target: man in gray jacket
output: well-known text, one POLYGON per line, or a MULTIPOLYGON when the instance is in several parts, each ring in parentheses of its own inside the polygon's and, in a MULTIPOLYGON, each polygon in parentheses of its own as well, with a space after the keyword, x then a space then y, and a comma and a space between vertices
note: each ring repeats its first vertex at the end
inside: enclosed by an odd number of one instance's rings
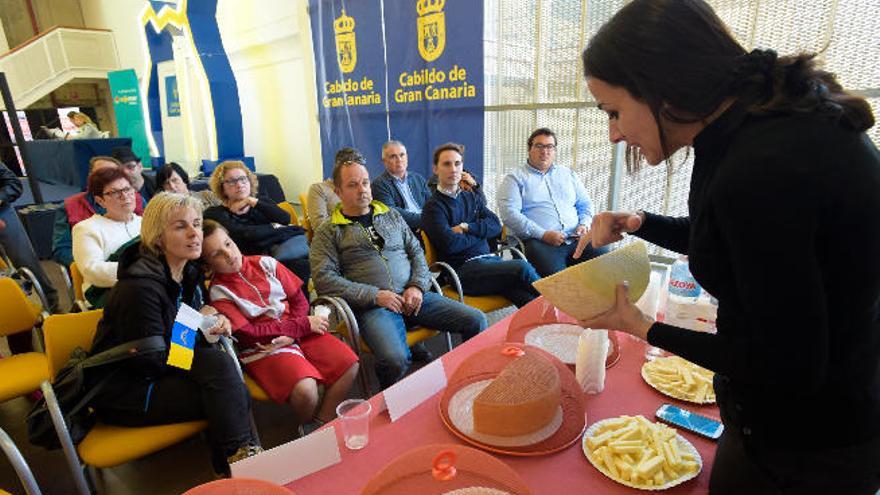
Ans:
POLYGON ((376 368, 380 384, 384 388, 396 382, 405 375, 411 363, 411 355, 406 343, 406 328, 416 325, 459 333, 465 341, 487 327, 486 317, 482 312, 430 291, 430 275, 420 244, 400 214, 379 201, 373 201, 368 170, 360 162, 350 161, 336 164, 333 173, 335 191, 341 201, 330 216, 315 232, 310 249, 310 261, 316 290, 319 294, 341 297, 347 301, 355 313, 362 336, 378 360, 376 368))

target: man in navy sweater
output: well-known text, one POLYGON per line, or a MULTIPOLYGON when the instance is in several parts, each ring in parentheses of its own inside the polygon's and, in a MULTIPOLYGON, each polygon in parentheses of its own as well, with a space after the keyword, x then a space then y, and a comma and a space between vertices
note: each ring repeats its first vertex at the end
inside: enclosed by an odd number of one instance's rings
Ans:
POLYGON ((446 143, 435 149, 433 155, 433 171, 438 177, 437 188, 425 204, 422 213, 422 226, 438 254, 438 258, 454 267, 459 275, 464 293, 471 296, 490 295, 503 295, 519 308, 539 295, 531 284, 540 277, 528 261, 519 259, 507 260, 490 253, 487 239, 497 237, 502 230, 498 217, 486 206, 482 197, 475 193, 461 189, 459 185, 463 169, 464 146, 456 143, 446 143))

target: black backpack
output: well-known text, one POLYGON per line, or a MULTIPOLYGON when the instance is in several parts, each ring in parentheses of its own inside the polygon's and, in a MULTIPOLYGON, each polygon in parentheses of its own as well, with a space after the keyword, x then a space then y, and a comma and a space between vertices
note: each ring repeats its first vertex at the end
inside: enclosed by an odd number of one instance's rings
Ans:
MULTIPOLYGON (((94 425, 96 420, 94 412, 89 406, 91 401, 103 388, 119 368, 108 373, 92 386, 87 388, 86 370, 119 362, 136 356, 165 351, 167 346, 163 336, 152 336, 121 344, 91 356, 80 347, 76 348, 63 368, 56 375, 52 387, 71 438, 74 444, 78 444, 84 438, 94 425)), ((61 446, 59 438, 51 418, 51 414, 44 396, 33 407, 26 419, 29 440, 32 444, 49 449, 56 449, 61 446)))

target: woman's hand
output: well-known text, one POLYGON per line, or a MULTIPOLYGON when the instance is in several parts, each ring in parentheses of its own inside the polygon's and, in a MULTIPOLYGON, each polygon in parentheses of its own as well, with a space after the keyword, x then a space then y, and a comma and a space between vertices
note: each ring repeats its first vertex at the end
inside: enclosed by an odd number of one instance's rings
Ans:
POLYGON ((208 333, 214 335, 222 335, 228 337, 232 336, 231 324, 229 320, 223 315, 219 313, 216 313, 212 315, 215 319, 216 317, 216 322, 215 326, 208 330, 208 333))
POLYGON ((329 321, 327 318, 320 316, 308 316, 310 327, 312 332, 319 335, 324 334, 329 328, 329 321))
POLYGON ((291 337, 287 336, 280 336, 273 339, 270 344, 256 344, 256 348, 263 353, 270 353, 278 349, 294 344, 295 340, 291 337))
POLYGON ((623 239, 623 233, 631 233, 637 231, 642 225, 644 221, 644 212, 602 212, 593 217, 590 232, 590 241, 593 247, 601 247, 623 239))
POLYGON ((654 321, 651 317, 644 315, 636 305, 629 301, 628 294, 629 290, 628 283, 624 282, 616 287, 616 299, 615 304, 612 308, 590 320, 580 320, 579 324, 586 328, 605 329, 623 331, 641 339, 647 341, 647 333, 654 321))
POLYGON ((247 212, 250 208, 255 207, 258 201, 256 197, 249 196, 238 200, 232 201, 225 203, 225 206, 234 213, 238 214, 242 214, 247 212))

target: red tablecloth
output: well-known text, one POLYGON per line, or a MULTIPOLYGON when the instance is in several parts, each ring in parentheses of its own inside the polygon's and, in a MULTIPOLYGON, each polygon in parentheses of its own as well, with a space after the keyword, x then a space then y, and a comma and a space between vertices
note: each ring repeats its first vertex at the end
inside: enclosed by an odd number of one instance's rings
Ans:
MULTIPOLYGON (((286 486, 301 495, 331 494, 336 495, 359 493, 368 480, 390 461, 414 447, 434 443, 463 443, 446 429, 437 410, 442 391, 392 424, 387 412, 375 413, 371 419, 369 445, 361 451, 351 451, 345 448, 338 427, 337 433, 342 459, 341 463, 291 483, 286 486)), ((621 360, 607 371, 604 391, 596 395, 586 395, 587 426, 601 419, 619 416, 640 414, 653 420, 655 411, 663 403, 668 402, 715 419, 719 417, 717 407, 682 403, 660 394, 644 382, 639 373, 644 360, 645 343, 620 333, 619 337, 621 360)), ((605 477, 586 460, 579 441, 563 451, 545 456, 522 458, 502 455, 497 456, 521 475, 534 494, 601 493, 645 493, 621 485, 605 477)), ((467 356, 484 346, 504 341, 512 316, 497 323, 481 334, 442 356, 448 378, 467 356)), ((708 482, 716 446, 714 442, 680 429, 683 436, 693 443, 703 458, 703 469, 698 477, 664 492, 671 494, 708 493, 708 482)), ((370 399, 375 411, 382 402, 380 394, 370 399)), ((519 311, 535 311, 539 301, 535 301, 519 311)))

